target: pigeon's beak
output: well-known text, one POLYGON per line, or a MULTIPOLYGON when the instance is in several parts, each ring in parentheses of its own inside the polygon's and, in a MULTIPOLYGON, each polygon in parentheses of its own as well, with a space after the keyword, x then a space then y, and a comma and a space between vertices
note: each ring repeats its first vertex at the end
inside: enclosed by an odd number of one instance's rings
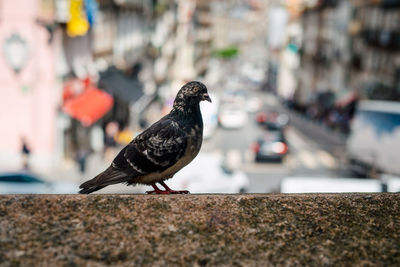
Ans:
POLYGON ((212 103, 212 101, 208 93, 204 93, 202 97, 202 100, 205 100, 211 103, 212 103))

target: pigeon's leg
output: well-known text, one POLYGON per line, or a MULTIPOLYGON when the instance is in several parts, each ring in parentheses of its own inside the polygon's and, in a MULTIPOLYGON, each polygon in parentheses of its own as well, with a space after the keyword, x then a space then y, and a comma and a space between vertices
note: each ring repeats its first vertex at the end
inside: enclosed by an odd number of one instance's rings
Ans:
POLYGON ((157 184, 152 184, 151 186, 155 189, 152 191, 146 191, 147 194, 171 194, 167 191, 164 191, 160 189, 155 185, 157 184))
POLYGON ((167 190, 163 192, 168 192, 170 194, 187 194, 190 192, 186 190, 176 191, 178 190, 173 190, 166 185, 162 180, 161 182, 158 182, 167 190))

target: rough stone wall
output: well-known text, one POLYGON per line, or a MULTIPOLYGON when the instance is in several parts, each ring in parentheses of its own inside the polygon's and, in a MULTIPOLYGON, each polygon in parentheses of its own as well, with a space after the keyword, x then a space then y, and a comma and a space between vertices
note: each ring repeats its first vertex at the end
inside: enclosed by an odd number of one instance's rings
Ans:
POLYGON ((400 194, 340 194, 262 195, 192 195, 170 196, 126 195, 12 195, 0 197, 0 266, 131 266, 136 265, 159 266, 172 265, 201 266, 205 265, 248 266, 288 265, 343 266, 349 265, 378 266, 400 265, 400 194))

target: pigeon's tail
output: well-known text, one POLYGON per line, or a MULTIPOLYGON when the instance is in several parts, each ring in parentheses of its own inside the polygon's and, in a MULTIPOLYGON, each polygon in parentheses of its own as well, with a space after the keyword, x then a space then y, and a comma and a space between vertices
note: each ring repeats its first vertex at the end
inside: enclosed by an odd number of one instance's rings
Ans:
POLYGON ((115 169, 111 166, 110 166, 103 172, 98 175, 92 179, 80 185, 81 190, 78 192, 81 194, 89 194, 93 192, 97 191, 109 185, 120 183, 127 182, 128 178, 128 177, 125 173, 115 169))

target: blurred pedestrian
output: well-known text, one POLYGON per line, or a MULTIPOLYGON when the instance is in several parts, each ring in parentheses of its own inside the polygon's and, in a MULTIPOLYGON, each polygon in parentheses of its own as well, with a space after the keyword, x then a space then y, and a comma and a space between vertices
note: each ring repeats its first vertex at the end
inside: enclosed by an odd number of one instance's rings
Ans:
POLYGON ((29 170, 30 168, 29 163, 29 159, 31 151, 31 150, 25 137, 21 137, 21 147, 22 165, 22 169, 25 170, 29 170))
POLYGON ((115 155, 113 154, 116 154, 116 148, 117 144, 116 140, 116 136, 119 130, 119 128, 118 123, 114 122, 109 122, 106 126, 105 130, 104 143, 104 157, 106 161, 108 161, 112 159, 115 155))
POLYGON ((130 127, 126 127, 116 135, 116 140, 119 145, 124 146, 130 143, 130 142, 133 138, 133 132, 128 128, 130 127))
POLYGON ((83 174, 86 172, 86 165, 87 159, 90 153, 89 150, 88 150, 84 148, 80 148, 77 152, 76 157, 76 161, 78 165, 80 173, 83 174))
POLYGON ((145 129, 148 128, 149 124, 146 118, 144 117, 140 117, 139 121, 139 125, 141 129, 145 129))

